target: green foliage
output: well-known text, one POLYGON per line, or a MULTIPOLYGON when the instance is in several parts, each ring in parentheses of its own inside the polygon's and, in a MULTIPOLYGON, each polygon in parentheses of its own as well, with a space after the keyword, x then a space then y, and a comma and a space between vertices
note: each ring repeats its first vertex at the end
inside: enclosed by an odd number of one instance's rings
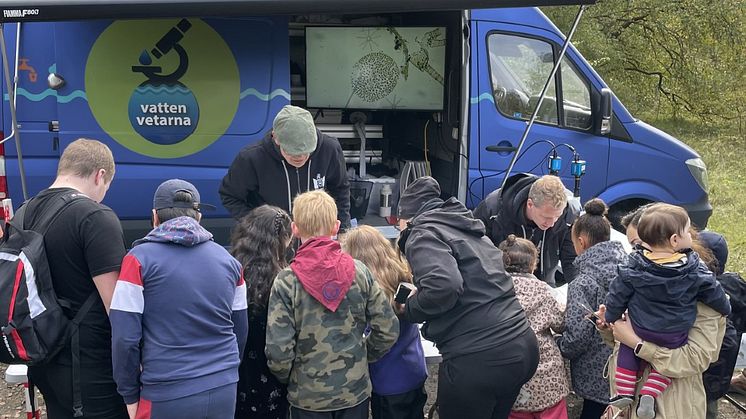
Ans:
MULTIPOLYGON (((625 0, 600 0, 597 4, 587 8, 574 39, 574 44, 633 113, 660 118, 682 118, 693 116, 707 123, 729 121, 743 132, 746 127, 746 92, 743 88, 746 83, 746 3, 742 0, 625 0)), ((566 34, 577 11, 577 7, 556 7, 542 9, 566 34)))
POLYGON ((743 169, 743 150, 746 150, 746 138, 736 132, 735 128, 723 123, 719 126, 707 125, 691 120, 677 120, 651 121, 654 125, 670 133, 692 147, 700 153, 708 168, 710 200, 713 210, 713 214, 708 224, 708 228, 724 235, 728 242, 730 253, 726 269, 746 274, 746 223, 743 218, 746 207, 746 194, 743 193, 746 187, 746 173, 743 169))
MULTIPOLYGON (((743 218, 746 207, 746 173, 743 169, 742 153, 746 148, 746 26, 746 1, 740 0, 599 0, 597 4, 587 8, 573 41, 575 46, 598 72, 632 113, 675 136, 699 152, 707 165, 710 185, 710 201, 714 209, 708 228, 726 235, 730 250, 728 269, 746 274, 746 223, 743 218)), ((564 33, 568 31, 578 8, 571 6, 542 9, 564 33)))

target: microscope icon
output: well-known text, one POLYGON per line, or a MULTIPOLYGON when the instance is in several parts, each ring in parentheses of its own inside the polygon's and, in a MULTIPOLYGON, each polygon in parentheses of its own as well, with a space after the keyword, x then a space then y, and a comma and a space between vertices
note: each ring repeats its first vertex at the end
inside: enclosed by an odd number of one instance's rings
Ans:
POLYGON ((130 99, 128 108, 130 121, 135 131, 151 142, 161 145, 174 145, 184 140, 196 130, 199 116, 199 108, 196 98, 190 89, 179 81, 187 72, 189 65, 189 57, 186 50, 180 43, 193 24, 186 19, 182 19, 161 37, 150 51, 143 50, 139 57, 139 65, 131 67, 132 72, 143 74, 147 79, 136 88, 130 99), (153 64, 153 57, 157 60, 174 51, 178 57, 178 64, 173 72, 164 74, 162 66, 153 64))
POLYGON ((179 55, 179 64, 176 70, 169 74, 164 75, 160 74, 163 67, 152 65, 152 60, 148 52, 144 50, 139 57, 139 61, 141 65, 132 67, 132 71, 142 73, 151 81, 158 83, 170 83, 177 82, 186 72, 188 68, 189 60, 187 52, 179 43, 192 25, 187 19, 182 19, 179 23, 170 29, 155 45, 150 52, 156 59, 159 59, 173 50, 179 55))

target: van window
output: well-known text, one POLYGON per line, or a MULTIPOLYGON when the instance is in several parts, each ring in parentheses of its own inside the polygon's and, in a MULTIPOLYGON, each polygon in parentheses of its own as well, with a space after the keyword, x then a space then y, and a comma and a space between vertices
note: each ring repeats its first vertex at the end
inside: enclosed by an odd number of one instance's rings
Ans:
POLYGON ((567 127, 585 130, 590 129, 592 124, 591 111, 591 100, 589 88, 584 80, 579 74, 575 66, 566 59, 562 62, 561 68, 562 84, 562 99, 564 118, 564 123, 567 127))
MULTIPOLYGON (((502 34, 491 34, 488 38, 488 45, 490 60, 490 70, 493 94, 497 108, 503 114, 509 117, 519 119, 529 119, 535 106, 544 85, 552 70, 554 63, 553 49, 550 43, 539 40, 514 35, 502 34)), ((537 117, 537 121, 558 125, 559 120, 557 106, 556 82, 549 87, 537 117)))

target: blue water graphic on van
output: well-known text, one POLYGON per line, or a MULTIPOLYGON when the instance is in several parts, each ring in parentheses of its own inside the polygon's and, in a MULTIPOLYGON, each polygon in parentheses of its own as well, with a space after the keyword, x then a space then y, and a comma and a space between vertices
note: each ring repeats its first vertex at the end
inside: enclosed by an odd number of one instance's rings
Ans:
POLYGON ((243 99, 248 96, 253 96, 263 101, 267 102, 277 97, 282 97, 288 100, 292 99, 291 98, 290 93, 283 89, 277 89, 273 91, 269 94, 264 94, 253 88, 249 88, 240 93, 240 99, 243 99))
MULTIPOLYGON (((86 93, 81 90, 76 90, 67 95, 59 95, 57 91, 49 88, 39 93, 30 92, 23 88, 19 87, 17 90, 17 96, 22 97, 34 102, 39 102, 51 96, 55 96, 58 103, 68 103, 76 99, 87 100, 86 93)), ((8 101, 9 97, 7 93, 4 96, 4 100, 8 101)))
MULTIPOLYGON (((38 102, 50 96, 55 96, 58 103, 68 103, 76 99, 87 100, 86 93, 81 90, 76 90, 67 95, 59 95, 57 91, 49 89, 39 93, 33 93, 19 87, 17 90, 17 96, 26 98, 28 101, 38 102)), ((283 89, 277 89, 268 94, 265 94, 253 88, 249 88, 240 93, 240 99, 244 99, 248 96, 252 96, 263 101, 268 102, 278 97, 281 97, 287 100, 291 98, 290 93, 283 89)), ((7 92, 4 96, 4 100, 9 101, 7 92)), ((474 98, 471 103, 476 103, 474 98)))
POLYGON ((470 100, 471 104, 477 104, 485 100, 492 102, 494 105, 494 97, 489 93, 483 93, 478 96, 480 97, 472 97, 470 100))

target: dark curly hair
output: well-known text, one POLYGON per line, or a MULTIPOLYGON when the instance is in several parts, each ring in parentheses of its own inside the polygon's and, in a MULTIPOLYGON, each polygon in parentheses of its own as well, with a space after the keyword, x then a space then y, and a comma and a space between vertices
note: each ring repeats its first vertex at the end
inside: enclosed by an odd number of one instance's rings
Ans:
POLYGON ((578 218, 573 225, 572 230, 573 237, 578 237, 585 234, 589 242, 589 246, 610 240, 611 230, 611 225, 606 217, 608 209, 604 201, 598 198, 594 198, 585 203, 584 207, 585 213, 578 218))
POLYGON ((538 252, 536 246, 529 240, 517 237, 511 233, 506 239, 500 243, 498 247, 503 253, 503 261, 505 268, 508 273, 532 273, 536 268, 538 257, 538 252))
POLYGON ((264 205, 254 209, 237 223, 232 232, 231 239, 231 253, 242 265, 245 280, 247 284, 249 308, 253 314, 263 314, 266 310, 270 292, 275 276, 288 265, 286 255, 288 244, 292 235, 291 228, 291 220, 287 212, 277 207, 264 205))

